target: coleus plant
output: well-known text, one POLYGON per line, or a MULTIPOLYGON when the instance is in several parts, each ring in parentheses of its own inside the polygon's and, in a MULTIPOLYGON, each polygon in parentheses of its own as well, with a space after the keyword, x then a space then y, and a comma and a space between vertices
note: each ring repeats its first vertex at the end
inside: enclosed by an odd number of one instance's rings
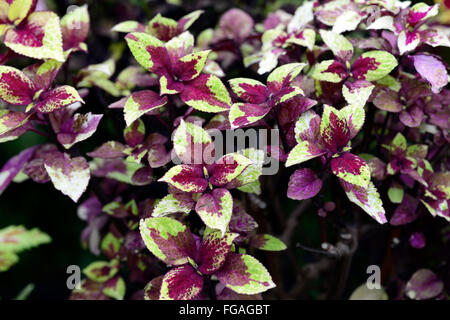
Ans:
MULTIPOLYGON (((151 293, 159 291, 159 299, 168 300, 191 300, 200 298, 204 287, 212 283, 204 283, 210 281, 212 277, 216 278, 227 288, 239 294, 259 294, 274 286, 272 279, 264 266, 250 255, 235 253, 231 252, 232 242, 239 234, 229 233, 224 234, 206 228, 202 238, 193 235, 187 227, 178 221, 170 218, 160 217, 142 220, 140 226, 140 232, 148 249, 157 257, 174 268, 165 274, 162 279, 159 290, 156 289, 155 281, 150 282, 146 289, 148 298, 151 299, 151 293)), ((212 287, 215 293, 216 289, 212 287)))
MULTIPOLYGON (((179 191, 192 194, 191 198, 196 200, 195 209, 207 227, 220 230, 224 235, 232 215, 233 203, 233 197, 228 189, 241 188, 256 182, 261 172, 261 166, 240 153, 230 153, 215 160, 215 146, 211 137, 205 130, 194 124, 182 121, 173 136, 174 151, 183 163, 173 167, 160 179, 179 191)), ((189 213, 194 200, 192 200, 183 206, 177 205, 177 211, 183 208, 189 213)), ((163 202, 158 205, 156 209, 165 213, 169 213, 163 202)))
MULTIPOLYGON (((0 55, 0 143, 14 143, 27 133, 43 135, 43 144, 30 145, 5 163, 0 172, 0 195, 12 183, 20 183, 28 179, 40 184, 49 183, 78 204, 78 216, 87 224, 80 237, 83 246, 98 258, 83 269, 85 277, 71 295, 70 299, 246 299, 311 297, 307 291, 323 278, 333 285, 316 287, 330 296, 342 298, 341 282, 349 273, 330 278, 321 269, 340 270, 342 257, 350 261, 369 230, 387 244, 386 252, 375 251, 383 270, 383 287, 375 293, 358 286, 351 299, 448 299, 445 275, 433 261, 423 261, 423 270, 400 265, 403 274, 395 275, 389 267, 398 238, 409 248, 397 253, 400 261, 411 261, 410 250, 448 250, 450 231, 442 224, 450 221, 450 181, 448 157, 450 100, 447 63, 439 54, 439 47, 450 45, 448 27, 435 20, 440 6, 390 0, 382 1, 362 0, 306 1, 300 6, 275 9, 262 21, 254 21, 251 9, 231 8, 199 34, 197 27, 206 25, 211 8, 205 6, 177 15, 177 20, 154 11, 143 24, 125 10, 118 21, 92 28, 87 5, 70 10, 61 19, 32 0, 0 0, 0 33, 7 52, 0 55), (262 128, 278 130, 279 140, 225 151, 215 137, 231 130, 243 135, 262 128), (319 223, 320 249, 304 247, 300 242, 309 236, 311 225, 304 226, 299 217, 303 213, 319 223), (269 156, 280 166, 276 175, 265 175, 263 165, 269 156), (89 47, 99 48, 105 41, 111 41, 108 52, 88 52, 89 47), (298 259, 299 248, 310 258, 298 259), (268 251, 280 251, 275 259, 268 251), (104 25, 114 26, 109 34, 104 25), (103 40, 96 42, 99 31, 103 40)), ((0 230, 0 271, 5 271, 16 261, 19 250, 50 241, 46 234, 16 226, 0 230)))

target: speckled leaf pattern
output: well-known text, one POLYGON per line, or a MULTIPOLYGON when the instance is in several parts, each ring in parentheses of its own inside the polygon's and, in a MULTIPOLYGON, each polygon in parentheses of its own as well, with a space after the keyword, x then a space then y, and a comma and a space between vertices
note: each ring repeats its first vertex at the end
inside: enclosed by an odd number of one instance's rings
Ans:
POLYGON ((340 180, 341 185, 346 193, 349 200, 354 203, 360 207, 374 219, 379 223, 382 224, 387 222, 385 215, 385 211, 379 194, 372 182, 369 182, 368 187, 364 188, 359 186, 353 185, 342 180, 340 180))
POLYGON ((26 105, 32 102, 35 94, 37 90, 36 87, 30 78, 21 71, 15 68, 7 66, 0 66, 0 99, 8 103, 15 105, 26 105))
POLYGON ((46 92, 41 95, 40 100, 35 105, 35 109, 43 113, 49 113, 54 111, 68 106, 74 103, 79 102, 84 103, 77 90, 71 86, 65 85, 64 86, 58 87, 50 91, 46 92))

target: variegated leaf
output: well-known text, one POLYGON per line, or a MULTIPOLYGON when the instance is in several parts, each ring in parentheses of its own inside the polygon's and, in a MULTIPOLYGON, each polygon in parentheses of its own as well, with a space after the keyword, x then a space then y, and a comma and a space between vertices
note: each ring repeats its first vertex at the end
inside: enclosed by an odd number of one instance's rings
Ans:
POLYGON ((275 237, 269 234, 259 234, 254 236, 253 235, 250 239, 250 243, 249 241, 250 246, 254 247, 260 250, 271 251, 281 251, 286 250, 287 247, 282 241, 275 237))
POLYGON ((346 61, 350 61, 353 55, 353 45, 343 36, 332 31, 320 30, 320 36, 324 42, 333 53, 335 57, 338 57, 346 61))
POLYGON ((347 78, 348 74, 346 68, 346 66, 339 62, 334 60, 325 60, 315 65, 311 76, 314 80, 325 81, 334 83, 338 83, 347 78))
POLYGON ((21 71, 15 68, 7 66, 0 66, 0 99, 10 104, 15 105, 27 105, 32 102, 37 89, 35 85, 31 79, 25 74, 21 71))
POLYGON ((195 209, 198 214, 202 220, 206 225, 212 229, 220 230, 222 234, 225 234, 229 222, 231 218, 233 207, 233 199, 231 193, 226 189, 215 189, 210 193, 206 193, 201 196, 197 202, 195 209))
POLYGON ((237 78, 229 80, 232 91, 240 98, 246 102, 253 104, 260 104, 266 102, 268 98, 269 94, 268 88, 262 83, 256 80, 251 79, 247 78, 237 78))
POLYGON ((144 90, 133 93, 128 99, 125 105, 124 110, 125 120, 128 127, 136 120, 146 113, 161 107, 167 103, 167 97, 164 96, 162 97, 158 94, 150 90, 144 90))
POLYGON ((184 103, 197 110, 205 112, 210 112, 214 113, 229 110, 231 103, 231 99, 225 86, 219 78, 210 74, 202 74, 191 81, 185 82, 184 90, 181 92, 180 96, 184 103))
POLYGON ((257 260, 250 255, 230 253, 228 256, 224 265, 216 274, 216 275, 220 282, 228 288, 240 294, 256 294, 264 292, 275 287, 271 277, 266 268, 257 260))
POLYGON ((203 167, 200 165, 178 165, 171 168, 159 181, 165 182, 177 189, 185 192, 189 192, 200 193, 205 191, 208 185, 208 181, 205 179, 203 167))
POLYGON ((360 207, 373 218, 381 224, 388 222, 385 216, 385 212, 380 196, 372 182, 369 183, 367 188, 360 187, 346 182, 340 179, 340 183, 347 195, 350 201, 354 203, 360 207))
POLYGON ((331 168, 334 175, 343 180, 354 185, 362 187, 367 188, 370 181, 370 169, 368 165, 364 160, 359 157, 347 152, 331 160, 331 168))
POLYGON ((237 128, 244 127, 251 124, 255 123, 263 118, 271 111, 271 107, 265 107, 260 105, 247 103, 234 103, 231 107, 229 113, 229 121, 232 128, 237 128))
POLYGON ((50 91, 44 93, 39 97, 39 101, 35 104, 34 108, 40 112, 45 113, 50 113, 54 111, 68 106, 77 102, 84 103, 77 90, 70 86, 66 85, 64 86, 58 87, 50 91))
POLYGON ((396 58, 391 54, 385 51, 370 51, 364 53, 352 64, 352 68, 351 73, 354 78, 358 80, 376 81, 384 77, 390 73, 398 64, 396 58))
POLYGON ((189 258, 194 256, 195 244, 194 239, 190 231, 187 227, 177 220, 165 217, 153 217, 140 220, 140 233, 143 240, 148 249, 159 259, 170 265, 181 265, 187 263, 189 258))
POLYGON ((230 251, 233 241, 239 235, 236 233, 227 233, 223 236, 219 231, 212 231, 204 234, 198 253, 198 271, 204 274, 212 274, 219 270, 225 262, 227 256, 230 251))
POLYGON ((62 36, 59 17, 55 13, 47 11, 42 11, 38 12, 34 12, 29 15, 24 25, 13 29, 9 29, 4 36, 3 40, 6 46, 18 53, 36 59, 54 59, 58 61, 64 62, 65 58, 63 52, 62 36))
POLYGON ((178 194, 169 194, 163 198, 156 202, 152 214, 153 217, 159 217, 164 216, 175 213, 183 213, 188 214, 194 207, 195 203, 190 194, 184 193, 178 194))
POLYGON ((201 292, 203 288, 203 279, 195 270, 192 266, 188 265, 184 265, 175 268, 166 273, 162 281, 159 300, 192 300, 196 298, 201 292))

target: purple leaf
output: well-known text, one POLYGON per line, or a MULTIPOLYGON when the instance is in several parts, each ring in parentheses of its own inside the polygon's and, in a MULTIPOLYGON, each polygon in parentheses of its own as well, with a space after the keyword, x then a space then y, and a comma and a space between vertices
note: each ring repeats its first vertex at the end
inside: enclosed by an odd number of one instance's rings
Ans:
POLYGON ((419 202, 416 198, 409 195, 410 194, 405 194, 403 197, 402 203, 398 206, 390 220, 390 224, 395 226, 407 224, 417 219, 419 212, 417 211, 417 207, 419 202))
POLYGON ((103 116, 102 114, 98 115, 89 113, 85 114, 76 114, 68 120, 61 125, 59 132, 57 132, 57 139, 66 149, 70 149, 73 145, 77 143, 85 140, 92 136, 96 131, 99 123, 103 116))
POLYGON ((22 169, 25 165, 31 158, 33 154, 37 147, 36 146, 26 149, 17 155, 10 159, 8 161, 2 168, 0 171, 0 196, 9 185, 9 184, 16 176, 22 169))
POLYGON ((448 74, 445 65, 437 58, 433 56, 429 55, 421 54, 416 55, 412 56, 414 63, 415 68, 420 75, 431 84, 432 90, 435 93, 439 93, 440 90, 447 85, 448 81, 448 74))
POLYGON ((421 232, 416 232, 410 235, 409 242, 410 244, 413 248, 420 249, 424 248, 426 244, 426 240, 425 235, 421 232))
POLYGON ((411 299, 418 300, 424 300, 433 298, 440 294, 444 288, 444 284, 431 270, 427 269, 420 269, 414 273, 407 283, 405 290, 406 295, 411 299))
POLYGON ((287 196, 292 199, 298 200, 302 200, 311 198, 318 194, 322 187, 322 180, 317 177, 314 171, 308 168, 298 169, 291 175, 288 186, 287 196))

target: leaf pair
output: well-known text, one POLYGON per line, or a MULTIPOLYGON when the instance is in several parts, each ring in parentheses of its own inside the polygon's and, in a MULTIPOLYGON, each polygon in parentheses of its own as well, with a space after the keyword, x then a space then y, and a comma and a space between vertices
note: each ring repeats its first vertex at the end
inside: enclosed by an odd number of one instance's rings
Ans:
MULTIPOLYGON (((224 235, 231 217, 233 205, 233 199, 228 189, 242 187, 256 181, 260 174, 260 167, 251 160, 240 153, 232 153, 215 160, 215 146, 209 134, 199 126, 186 122, 182 120, 173 137, 174 151, 184 164, 174 166, 159 180, 167 183, 172 187, 182 192, 189 193, 203 193, 197 201, 195 209, 206 225, 213 229, 220 229, 224 235)), ((173 199, 166 199, 161 205, 166 206, 170 203, 173 203, 173 199)), ((191 206, 189 205, 185 208, 190 211, 191 206)))
POLYGON ((70 299, 73 300, 105 300, 109 298, 113 298, 117 300, 121 300, 125 297, 126 288, 125 281, 118 273, 121 264, 115 259, 114 259, 109 262, 103 261, 96 261, 87 266, 82 272, 87 276, 72 293, 70 299))
POLYGON ((364 106, 370 95, 374 87, 370 82, 381 79, 390 73, 398 64, 394 56, 388 52, 379 50, 364 52, 351 64, 354 52, 353 44, 343 36, 330 31, 321 30, 320 34, 327 47, 332 51, 337 60, 325 60, 315 65, 311 77, 316 80, 337 83, 345 82, 342 91, 344 97, 349 104, 356 104, 364 106), (352 77, 354 81, 345 81, 352 77))
POLYGON ((65 85, 52 89, 50 88, 60 66, 58 62, 50 60, 41 65, 34 71, 29 69, 24 71, 30 72, 30 77, 23 72, 15 68, 7 66, 0 66, 0 99, 10 104, 18 106, 27 106, 27 110, 34 109, 43 113, 50 113, 54 111, 68 106, 76 102, 83 102, 83 101, 76 89, 70 86, 65 85))
POLYGON ((296 96, 303 94, 302 89, 291 84, 294 79, 302 70, 307 65, 303 63, 290 63, 282 66, 274 70, 268 77, 267 82, 267 86, 256 80, 245 78, 237 78, 229 81, 232 90, 245 103, 236 103, 232 105, 229 114, 229 120, 232 127, 237 128, 249 125, 254 123, 265 117, 272 109, 272 108, 289 100, 296 96))
MULTIPOLYGON (((131 33, 126 36, 127 43, 136 60, 146 69, 158 75, 160 86, 160 94, 179 94, 182 101, 195 109, 206 112, 219 112, 227 110, 231 104, 231 99, 226 88, 218 77, 210 74, 201 74, 210 51, 208 50, 197 52, 192 52, 194 43, 193 37, 189 32, 185 32, 165 43, 155 37, 145 33, 131 33)), ((138 109, 149 109, 141 104, 138 109)))

